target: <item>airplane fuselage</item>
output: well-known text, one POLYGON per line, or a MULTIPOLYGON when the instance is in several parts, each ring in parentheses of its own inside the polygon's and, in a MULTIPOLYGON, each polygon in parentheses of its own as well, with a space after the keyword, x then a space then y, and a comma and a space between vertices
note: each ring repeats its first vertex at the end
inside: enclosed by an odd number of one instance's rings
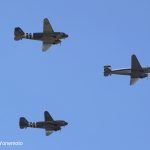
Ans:
POLYGON ((64 121, 42 121, 38 122, 29 122, 27 127, 36 128, 47 129, 45 130, 56 131, 61 130, 62 125, 63 126, 67 126, 65 125, 69 124, 64 121))
POLYGON ((68 37, 68 35, 62 32, 58 32, 48 33, 44 33, 40 32, 42 33, 38 32, 40 33, 32 33, 34 34, 30 33, 26 33, 21 37, 26 39, 37 40, 42 41, 46 43, 57 44, 61 42, 60 40, 68 37))
POLYGON ((126 75, 132 76, 130 75, 134 74, 136 78, 137 77, 141 78, 145 76, 143 75, 150 73, 150 67, 145 67, 141 68, 144 69, 140 71, 138 70, 126 69, 122 69, 112 70, 110 74, 126 75))

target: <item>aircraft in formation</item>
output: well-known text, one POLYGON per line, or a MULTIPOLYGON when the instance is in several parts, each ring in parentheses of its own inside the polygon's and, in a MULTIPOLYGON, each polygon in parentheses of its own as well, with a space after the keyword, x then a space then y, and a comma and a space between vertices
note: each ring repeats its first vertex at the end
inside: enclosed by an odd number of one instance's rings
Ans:
POLYGON ((20 117, 19 124, 20 128, 23 129, 28 127, 33 128, 40 128, 45 129, 46 136, 50 135, 51 134, 55 131, 61 130, 61 127, 64 126, 68 125, 68 123, 62 120, 54 120, 51 115, 50 115, 48 111, 46 111, 44 112, 44 116, 45 120, 44 121, 36 122, 28 122, 26 118, 24 117, 20 117))
POLYGON ((113 74, 120 75, 126 75, 130 76, 130 85, 132 85, 136 83, 137 80, 138 82, 138 79, 142 79, 143 78, 148 77, 148 73, 150 73, 150 67, 142 67, 139 62, 136 56, 137 55, 132 55, 131 58, 131 68, 129 69, 122 69, 112 70, 110 65, 108 65, 104 66, 104 76, 108 76, 113 74))
MULTIPOLYGON (((53 45, 61 43, 61 39, 64 39, 68 37, 68 35, 62 32, 54 32, 54 31, 48 19, 46 17, 43 21, 43 32, 36 33, 30 34, 32 33, 24 33, 24 32, 20 27, 16 27, 14 30, 14 40, 18 41, 19 40, 25 39, 38 40, 43 42, 42 52, 43 51, 47 51, 51 45, 53 45)), ((141 66, 136 56, 137 55, 132 55, 131 58, 131 68, 129 69, 122 69, 112 70, 110 65, 105 65, 104 68, 104 76, 108 76, 113 74, 120 75, 126 75, 130 76, 130 85, 131 85, 135 84, 138 79, 148 77, 148 73, 150 73, 150 67, 141 67, 141 66)), ((22 129, 30 127, 31 128, 40 128, 45 129, 45 133, 47 137, 48 135, 52 134, 55 131, 61 130, 61 127, 69 124, 63 120, 54 120, 47 110, 46 112, 45 110, 44 115, 45 121, 33 122, 28 122, 26 118, 24 117, 20 117, 19 124, 20 128, 22 129)))
POLYGON ((33 33, 34 34, 28 33, 24 33, 24 32, 20 27, 16 27, 14 30, 14 40, 16 41, 24 39, 38 40, 43 42, 42 47, 42 51, 47 51, 52 44, 55 45, 55 44, 59 44, 60 43, 61 45, 61 39, 64 39, 68 37, 68 35, 62 32, 54 32, 54 31, 48 19, 46 17, 43 21, 43 32, 33 33))

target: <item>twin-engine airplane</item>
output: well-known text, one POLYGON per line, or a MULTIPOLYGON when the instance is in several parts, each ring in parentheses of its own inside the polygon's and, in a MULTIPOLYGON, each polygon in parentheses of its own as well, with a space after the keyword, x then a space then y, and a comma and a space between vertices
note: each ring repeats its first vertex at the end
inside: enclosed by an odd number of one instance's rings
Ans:
POLYGON ((61 127, 64 126, 68 125, 68 123, 62 120, 53 120, 53 119, 49 113, 47 112, 49 111, 45 111, 44 114, 45 121, 35 122, 28 122, 26 118, 22 117, 20 117, 19 124, 20 128, 23 129, 28 127, 35 128, 40 128, 45 129, 46 136, 50 135, 51 134, 55 131, 61 130, 61 127))
POLYGON ((28 33, 24 33, 24 32, 20 27, 16 27, 14 31, 14 40, 19 41, 17 40, 22 40, 23 38, 25 39, 38 40, 43 42, 42 52, 43 51, 47 51, 52 44, 58 44, 60 43, 61 45, 61 39, 64 39, 68 37, 68 35, 62 32, 54 32, 54 31, 48 19, 46 17, 43 21, 43 32, 41 33, 32 33, 34 34, 28 33))
POLYGON ((136 83, 137 80, 138 82, 138 79, 142 79, 143 78, 148 77, 148 73, 150 73, 150 67, 141 67, 141 66, 136 56, 134 55, 132 55, 131 58, 131 69, 123 69, 115 70, 111 70, 111 66, 109 65, 104 66, 104 76, 108 76, 113 74, 122 75, 127 75, 131 77, 130 81, 130 85, 132 85, 136 83))

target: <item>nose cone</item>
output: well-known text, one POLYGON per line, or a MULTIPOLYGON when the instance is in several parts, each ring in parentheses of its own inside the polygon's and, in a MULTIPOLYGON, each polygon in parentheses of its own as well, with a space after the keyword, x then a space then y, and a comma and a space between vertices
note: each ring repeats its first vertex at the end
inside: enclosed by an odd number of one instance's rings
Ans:
POLYGON ((66 122, 64 122, 64 126, 68 125, 68 123, 66 122))
POLYGON ((64 37, 66 38, 70 37, 66 34, 64 34, 64 37))

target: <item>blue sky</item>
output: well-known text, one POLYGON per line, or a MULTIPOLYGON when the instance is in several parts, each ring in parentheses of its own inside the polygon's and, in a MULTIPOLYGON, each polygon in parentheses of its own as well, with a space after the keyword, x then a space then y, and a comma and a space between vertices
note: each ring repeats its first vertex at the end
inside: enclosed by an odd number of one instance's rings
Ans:
POLYGON ((150 53, 150 11, 149 7, 150 3, 148 0, 108 0, 81 0, 71 1, 67 0, 55 1, 44 0, 40 1, 32 0, 23 1, 17 0, 10 1, 6 0, 0 2, 0 12, 1 16, 0 31, 1 42, 0 47, 0 89, 1 111, 0 116, 1 120, 0 131, 0 141, 22 141, 25 145, 18 147, 7 147, 1 146, 0 149, 19 149, 23 150, 30 149, 35 149, 39 150, 43 149, 66 150, 89 150, 93 149, 104 150, 142 150, 150 150, 150 124, 149 117, 150 111, 149 90, 150 80, 145 79, 138 81, 136 85, 131 87, 129 85, 129 77, 117 76, 113 76, 106 78, 103 75, 103 66, 108 63, 114 68, 130 67, 130 58, 132 54, 136 54, 141 64, 146 66, 150 65, 149 55, 150 53), (48 52, 44 53, 41 52, 42 45, 41 42, 26 40, 15 42, 13 34, 14 27, 19 26, 26 32, 40 32, 43 28, 42 22, 45 17, 49 19, 55 31, 62 31, 68 34, 70 38, 63 40, 62 45, 56 45, 50 48, 48 52), (35 129, 20 130, 18 125, 19 117, 24 116, 30 121, 42 121, 44 117, 42 112, 49 110, 54 119, 63 119, 69 123, 68 127, 63 128, 61 132, 57 132, 47 138, 43 130, 35 129))

